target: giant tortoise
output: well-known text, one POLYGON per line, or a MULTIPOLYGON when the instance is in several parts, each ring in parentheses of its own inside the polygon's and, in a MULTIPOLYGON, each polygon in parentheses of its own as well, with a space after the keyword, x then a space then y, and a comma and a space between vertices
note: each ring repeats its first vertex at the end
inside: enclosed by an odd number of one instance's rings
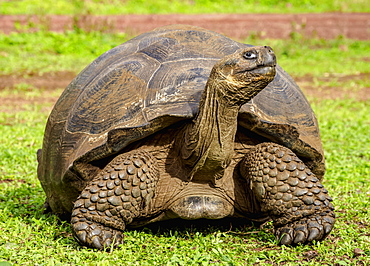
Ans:
POLYGON ((324 158, 317 121, 308 102, 292 78, 277 65, 274 53, 269 46, 256 47, 234 41, 218 33, 192 26, 174 25, 159 28, 136 37, 104 53, 83 70, 67 87, 54 107, 47 122, 42 149, 39 153, 38 176, 46 193, 49 209, 60 217, 70 219, 75 238, 83 245, 100 249, 124 242, 123 229, 174 218, 191 219, 220 219, 226 217, 240 217, 259 222, 273 220, 276 236, 281 244, 305 243, 325 239, 335 223, 334 209, 327 191, 321 183, 325 171, 324 158))

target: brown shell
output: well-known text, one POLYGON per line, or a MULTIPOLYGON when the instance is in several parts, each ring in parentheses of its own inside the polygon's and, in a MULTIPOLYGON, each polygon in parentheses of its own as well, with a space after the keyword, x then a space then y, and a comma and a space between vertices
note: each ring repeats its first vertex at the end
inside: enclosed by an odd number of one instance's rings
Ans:
MULTIPOLYGON (((109 156, 122 149, 128 145, 178 121, 192 118, 198 109, 199 99, 213 65, 222 57, 248 45, 237 42, 217 33, 193 26, 175 25, 160 28, 141 35, 106 52, 84 69, 70 84, 63 93, 51 113, 45 131, 42 156, 38 171, 39 177, 49 199, 55 197, 75 197, 76 192, 70 187, 83 187, 87 181, 78 172, 78 163, 86 163, 109 156), (61 189, 67 195, 60 196, 61 189)), ((289 148, 299 155, 318 176, 322 177, 325 170, 323 152, 316 118, 308 102, 297 85, 286 72, 278 66, 275 79, 251 101, 240 109, 239 122, 241 126, 289 148)))

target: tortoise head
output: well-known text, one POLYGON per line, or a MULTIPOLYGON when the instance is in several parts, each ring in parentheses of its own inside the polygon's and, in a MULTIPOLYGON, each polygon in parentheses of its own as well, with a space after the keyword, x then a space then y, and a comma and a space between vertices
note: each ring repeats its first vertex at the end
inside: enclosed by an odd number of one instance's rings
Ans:
POLYGON ((215 82, 214 85, 216 85, 219 95, 233 105, 241 105, 247 102, 270 83, 274 79, 276 72, 276 57, 270 46, 255 46, 242 49, 231 55, 227 56, 222 59, 213 67, 210 78, 211 82, 215 82))

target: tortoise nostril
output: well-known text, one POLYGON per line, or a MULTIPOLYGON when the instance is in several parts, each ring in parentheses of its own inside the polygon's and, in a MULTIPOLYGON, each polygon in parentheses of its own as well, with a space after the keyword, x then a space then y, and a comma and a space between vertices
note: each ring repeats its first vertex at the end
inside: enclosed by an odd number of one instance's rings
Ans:
POLYGON ((269 46, 264 46, 264 49, 265 47, 268 51, 268 53, 273 53, 273 51, 271 47, 269 46))

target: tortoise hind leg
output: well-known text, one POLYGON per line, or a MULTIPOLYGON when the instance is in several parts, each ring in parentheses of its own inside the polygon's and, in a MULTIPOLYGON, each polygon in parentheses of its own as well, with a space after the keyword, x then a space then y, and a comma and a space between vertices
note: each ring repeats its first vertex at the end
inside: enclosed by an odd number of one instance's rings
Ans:
POLYGON ((155 187, 159 174, 155 163, 151 156, 147 153, 142 151, 133 152, 122 154, 113 159, 83 191, 75 203, 72 213, 71 224, 75 238, 82 244, 91 247, 100 249, 105 248, 109 248, 112 244, 117 245, 123 242, 123 238, 122 232, 127 224, 131 223, 133 219, 141 216, 148 212, 150 202, 154 194, 155 187))
POLYGON ((327 191, 323 186, 319 180, 295 154, 287 148, 273 143, 263 143, 258 145, 248 154, 242 162, 240 170, 242 175, 250 184, 254 195, 261 206, 262 211, 266 213, 272 218, 275 229, 275 234, 281 244, 289 244, 306 243, 315 240, 322 240, 328 235, 333 227, 335 220, 334 209, 327 191))

